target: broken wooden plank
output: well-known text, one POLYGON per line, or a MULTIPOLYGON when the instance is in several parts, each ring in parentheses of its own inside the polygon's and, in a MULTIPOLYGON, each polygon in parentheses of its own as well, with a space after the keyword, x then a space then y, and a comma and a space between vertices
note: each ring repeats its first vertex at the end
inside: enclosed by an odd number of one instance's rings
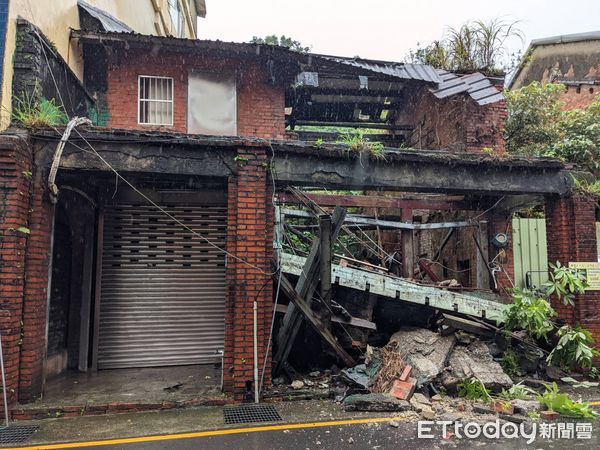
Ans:
MULTIPOLYGON (((301 321, 301 317, 292 304, 285 315, 284 320, 277 337, 277 351, 273 360, 273 367, 275 374, 279 371, 283 362, 287 359, 300 327, 301 321)), ((312 297, 315 291, 318 280, 318 276, 320 255, 320 247, 319 240, 315 240, 299 274, 300 277, 295 289, 299 296, 307 301, 309 305, 312 301, 312 297)), ((335 208, 332 217, 332 226, 331 241, 335 242, 343 224, 345 217, 347 211, 343 208, 335 208)))
MULTIPOLYGON (((377 327, 375 323, 368 320, 354 317, 352 317, 349 319, 344 318, 338 315, 332 315, 331 321, 333 322, 365 329, 376 331, 377 327)), ((278 304, 276 307, 276 313, 285 313, 288 309, 288 305, 278 304)))
POLYGON ((301 298, 285 275, 281 274, 281 288, 283 292, 290 300, 319 335, 326 341, 345 364, 349 366, 357 365, 355 361, 341 346, 331 332, 315 314, 311 309, 309 304, 302 298, 301 298))
MULTIPOLYGON (((481 292, 456 292, 431 286, 423 286, 398 277, 349 267, 343 267, 337 264, 332 264, 332 280, 338 285, 382 296, 396 300, 404 301, 419 305, 425 305, 445 311, 460 313, 482 318, 492 319, 499 319, 503 317, 503 312, 508 306, 499 295, 481 292)), ((287 253, 282 253, 282 272, 290 274, 299 275, 305 262, 305 258, 287 253)))
POLYGON ((423 259, 420 259, 418 263, 419 267, 421 271, 426 273, 433 282, 437 282, 441 281, 438 276, 434 273, 430 267, 428 262, 423 259))
POLYGON ((322 316, 324 325, 327 329, 331 329, 331 285, 332 243, 331 239, 332 225, 331 216, 327 215, 319 215, 320 237, 320 297, 323 304, 322 316))
POLYGON ((494 330, 484 324, 470 320, 460 317, 444 313, 442 323, 446 325, 455 329, 459 329, 465 331, 469 333, 475 334, 480 336, 489 337, 494 335, 494 330))

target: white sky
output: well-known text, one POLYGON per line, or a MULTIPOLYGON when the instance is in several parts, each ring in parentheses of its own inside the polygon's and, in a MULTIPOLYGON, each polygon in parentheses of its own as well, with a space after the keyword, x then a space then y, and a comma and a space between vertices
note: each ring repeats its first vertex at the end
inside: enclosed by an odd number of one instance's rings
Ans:
POLYGON ((273 34, 290 36, 312 47, 312 52, 348 56, 360 56, 365 58, 402 61, 410 48, 416 48, 417 43, 426 44, 441 37, 448 26, 458 27, 466 21, 474 19, 488 20, 499 16, 507 21, 520 20, 519 28, 524 32, 526 40, 524 46, 518 41, 509 43, 511 52, 521 49, 532 39, 557 35, 600 30, 600 0, 436 0, 212 0, 207 0, 207 17, 199 22, 199 39, 217 39, 226 41, 245 42, 256 36, 273 34))

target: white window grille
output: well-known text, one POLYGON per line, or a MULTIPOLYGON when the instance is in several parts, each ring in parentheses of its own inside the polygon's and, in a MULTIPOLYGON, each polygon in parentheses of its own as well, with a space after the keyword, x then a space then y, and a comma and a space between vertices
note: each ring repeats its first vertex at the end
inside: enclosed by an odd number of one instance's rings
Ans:
POLYGON ((173 78, 152 76, 139 76, 138 85, 138 89, 139 93, 138 98, 138 123, 144 125, 154 125, 173 126, 173 111, 174 107, 173 96, 173 78))

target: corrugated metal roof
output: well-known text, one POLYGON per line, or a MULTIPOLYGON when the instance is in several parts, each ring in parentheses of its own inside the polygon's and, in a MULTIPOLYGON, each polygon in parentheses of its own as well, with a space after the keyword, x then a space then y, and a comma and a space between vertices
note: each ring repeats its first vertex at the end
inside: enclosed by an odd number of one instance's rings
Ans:
POLYGON ((82 0, 78 0, 78 6, 83 9, 88 13, 99 21, 103 27, 104 31, 111 32, 121 32, 130 33, 134 31, 133 29, 110 14, 89 4, 82 0))
POLYGON ((555 36, 537 39, 531 40, 530 46, 548 45, 565 43, 586 41, 593 40, 600 40, 600 30, 598 31, 593 31, 589 32, 555 36))
POLYGON ((435 89, 430 90, 437 98, 441 99, 462 93, 467 93, 481 106, 497 102, 504 99, 502 92, 496 88, 490 80, 484 75, 480 73, 476 73, 465 75, 458 75, 442 70, 437 70, 438 74, 441 80, 442 80, 435 89))
POLYGON ((428 65, 412 64, 393 62, 387 62, 354 58, 349 58, 321 55, 314 55, 324 59, 347 65, 398 78, 405 79, 417 80, 434 83, 440 83, 441 79, 435 69, 428 65))

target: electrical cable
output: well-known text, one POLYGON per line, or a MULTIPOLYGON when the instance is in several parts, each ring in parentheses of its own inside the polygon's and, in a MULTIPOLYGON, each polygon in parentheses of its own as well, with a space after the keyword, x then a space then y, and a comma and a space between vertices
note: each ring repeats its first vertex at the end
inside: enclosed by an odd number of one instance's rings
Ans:
MULTIPOLYGON (((271 276, 277 272, 267 272, 260 267, 246 261, 242 258, 220 247, 209 239, 197 232, 181 221, 172 214, 156 203, 142 192, 134 185, 125 178, 104 158, 97 151, 76 128, 75 131, 89 147, 98 158, 121 180, 126 184, 135 192, 154 207, 171 219, 183 228, 202 240, 212 247, 239 262, 259 271, 264 275, 271 276)), ((74 146, 81 149, 77 144, 70 143, 74 146)))

